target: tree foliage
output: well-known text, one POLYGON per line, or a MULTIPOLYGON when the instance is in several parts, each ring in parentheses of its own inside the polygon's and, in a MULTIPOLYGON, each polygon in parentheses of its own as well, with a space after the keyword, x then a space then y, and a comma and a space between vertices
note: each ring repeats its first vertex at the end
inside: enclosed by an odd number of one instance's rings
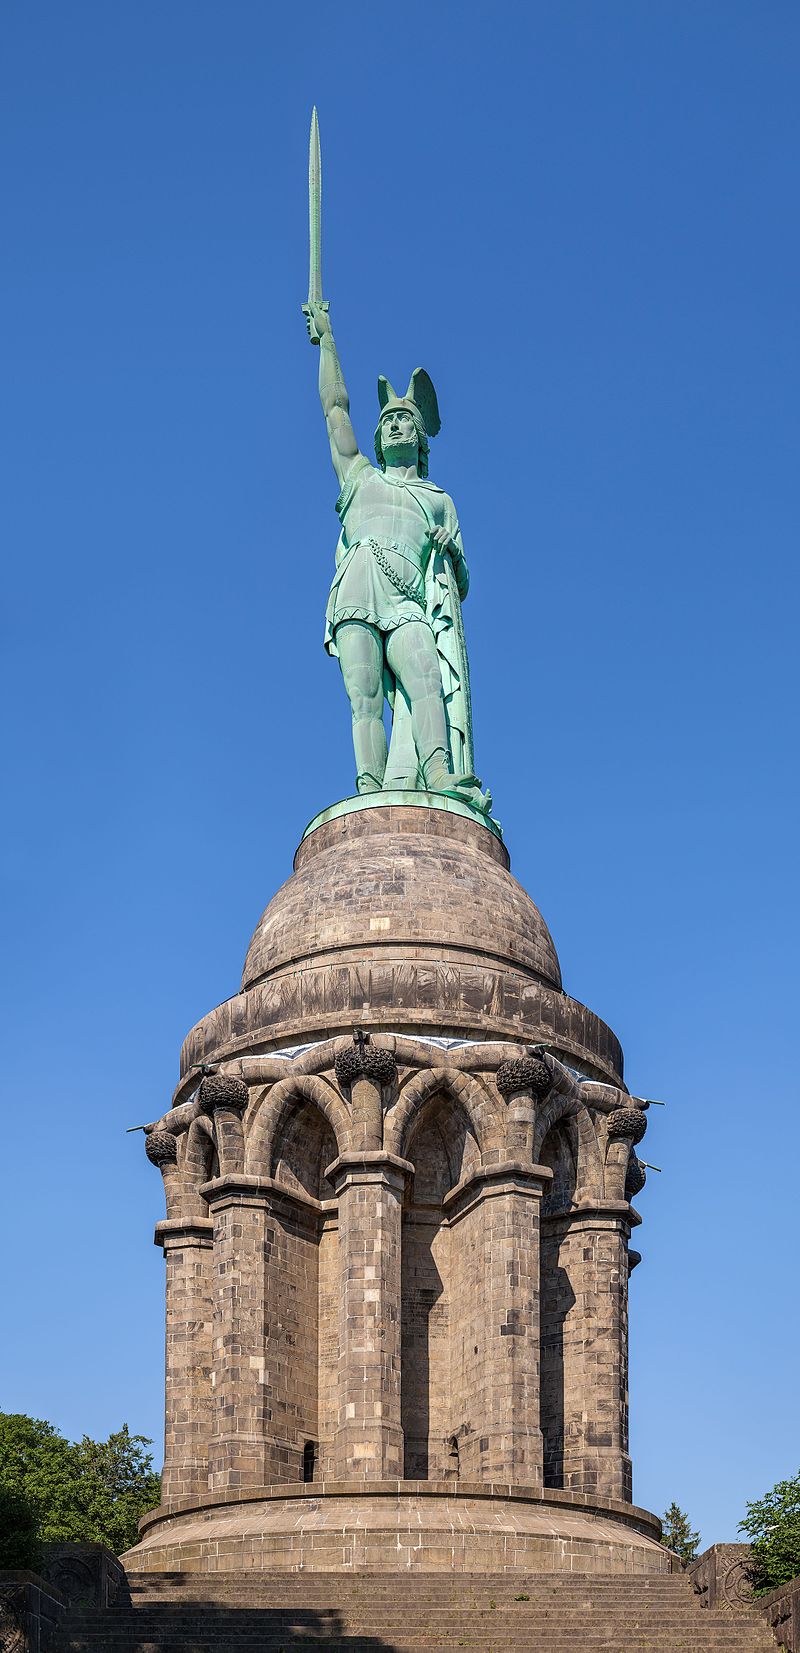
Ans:
POLYGON ((662 1543, 679 1556, 684 1568, 695 1558, 700 1537, 699 1531, 692 1531, 688 1515, 674 1501, 666 1510, 662 1519, 662 1543))
POLYGON ((750 1539, 752 1551, 752 1576, 755 1593, 762 1594, 800 1575, 800 1472, 795 1478, 777 1483, 762 1499, 747 1504, 745 1517, 738 1526, 750 1539))
POLYGON ((0 1568, 37 1570, 40 1558, 40 1549, 36 1511, 28 1498, 23 1493, 5 1485, 0 1480, 0 1568))
POLYGON ((100 1443, 87 1437, 72 1444, 49 1423, 20 1414, 0 1414, 0 1555, 25 1554, 25 1559, 2 1561, 5 1566, 31 1565, 37 1541, 75 1541, 103 1543, 117 1555, 136 1541, 138 1518, 159 1502, 161 1478, 153 1471, 148 1438, 130 1434, 127 1424, 100 1443), (28 1539, 17 1543, 14 1534, 21 1528, 28 1533, 28 1539))

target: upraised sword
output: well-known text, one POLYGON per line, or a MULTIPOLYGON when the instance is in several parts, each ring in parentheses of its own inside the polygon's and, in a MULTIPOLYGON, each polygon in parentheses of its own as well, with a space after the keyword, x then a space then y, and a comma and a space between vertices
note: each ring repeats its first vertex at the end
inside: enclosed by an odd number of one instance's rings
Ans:
POLYGON ((308 301, 302 308, 304 313, 309 317, 311 304, 321 305, 327 312, 328 304, 322 297, 321 253, 321 219, 322 185, 321 152, 317 111, 315 105, 312 111, 309 144, 309 272, 308 301))

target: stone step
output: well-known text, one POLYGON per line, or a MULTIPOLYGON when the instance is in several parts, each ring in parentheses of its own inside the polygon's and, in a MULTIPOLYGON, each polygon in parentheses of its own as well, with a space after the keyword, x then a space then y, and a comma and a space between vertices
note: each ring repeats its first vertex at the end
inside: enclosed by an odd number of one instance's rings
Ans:
POLYGON ((262 1623, 245 1626, 232 1622, 180 1624, 166 1620, 160 1624, 113 1626, 106 1619, 93 1625, 72 1626, 68 1633, 68 1646, 126 1650, 145 1646, 185 1648, 201 1645, 249 1648, 322 1643, 372 1641, 373 1645, 455 1646, 482 1643, 496 1647, 530 1646, 532 1641, 550 1653, 579 1646, 594 1653, 603 1648, 640 1643, 674 1652, 683 1647, 701 1647, 705 1653, 712 1649, 749 1653, 767 1638, 751 1623, 693 1623, 668 1621, 617 1625, 557 1624, 543 1625, 526 1620, 513 1624, 477 1616, 468 1622, 450 1625, 423 1619, 411 1623, 323 1624, 262 1623))
POLYGON ((250 1597, 261 1602, 272 1600, 308 1602, 315 1600, 345 1600, 429 1600, 446 1603, 495 1597, 513 1600, 522 1595, 541 1602, 589 1602, 607 1603, 619 1601, 671 1602, 691 1598, 683 1579, 675 1589, 635 1589, 597 1590, 586 1584, 579 1589, 547 1590, 524 1579, 485 1585, 461 1584, 445 1591, 401 1576, 389 1585, 354 1585, 338 1589, 301 1580, 296 1584, 267 1584, 258 1580, 238 1580, 222 1586, 218 1580, 131 1591, 132 1603, 177 1601, 182 1602, 226 1602, 250 1597))
MULTIPOLYGON (((416 1653, 417 1649, 431 1648, 454 1649, 463 1647, 483 1650, 487 1653, 530 1653, 533 1645, 539 1653, 576 1653, 574 1638, 533 1642, 528 1633, 509 1639, 474 1631, 469 1637, 441 1638, 422 1633, 417 1637, 387 1640, 372 1634, 364 1637, 342 1637, 328 1634, 317 1638, 257 1636, 246 1640, 233 1636, 208 1638, 191 1636, 178 1639, 160 1636, 156 1639, 128 1638, 122 1642, 110 1642, 100 1637, 72 1638, 60 1644, 65 1653, 131 1653, 281 1653, 324 1649, 326 1653, 376 1653, 379 1648, 388 1653, 416 1653)), ((753 1636, 712 1642, 700 1634, 687 1637, 641 1635, 625 1633, 616 1637, 581 1641, 581 1653, 708 1653, 711 1648, 740 1653, 775 1653, 775 1644, 753 1636)))
MULTIPOLYGON (((369 1627, 380 1633, 423 1628, 456 1634, 466 1633, 476 1624, 495 1626, 504 1633, 523 1624, 530 1629, 574 1631, 581 1630, 593 1636, 604 1630, 694 1630, 699 1622, 693 1616, 657 1615, 646 1618, 641 1615, 620 1616, 599 1622, 578 1615, 545 1617, 536 1614, 512 1615, 496 1612, 490 1617, 485 1613, 464 1614, 455 1619, 446 1614, 382 1615, 304 1615, 248 1614, 246 1610, 233 1610, 242 1614, 236 1627, 240 1634, 269 1629, 277 1634, 290 1629, 295 1633, 323 1634, 326 1628, 342 1633, 363 1634, 369 1627)), ((101 1619, 72 1616, 69 1624, 73 1634, 94 1632, 102 1628, 110 1635, 149 1634, 165 1626, 178 1626, 183 1630, 227 1628, 234 1624, 230 1617, 199 1616, 192 1618, 167 1614, 158 1617, 129 1619, 106 1612, 101 1619)), ((702 1621, 709 1636, 731 1632, 730 1619, 721 1625, 710 1619, 702 1621)))
POLYGON ((259 1573, 140 1575, 130 1577, 131 1605, 71 1613, 55 1653, 292 1653, 303 1648, 319 1653, 416 1653, 423 1649, 469 1649, 480 1653, 651 1653, 774 1653, 774 1643, 756 1614, 733 1617, 703 1608, 684 1575, 600 1576, 593 1575, 259 1573))
MULTIPOLYGON (((361 1641, 372 1639, 382 1645, 432 1643, 454 1646, 477 1641, 509 1646, 528 1643, 536 1636, 537 1644, 549 1649, 576 1647, 575 1631, 557 1626, 540 1642, 536 1626, 521 1623, 515 1627, 475 1622, 468 1626, 443 1627, 421 1624, 392 1627, 378 1624, 349 1631, 342 1626, 320 1626, 315 1632, 306 1627, 265 1627, 242 1629, 232 1626, 188 1626, 166 1625, 110 1633, 108 1626, 66 1631, 69 1646, 133 1647, 143 1643, 185 1645, 198 1641, 247 1647, 306 1642, 318 1644, 332 1640, 361 1641)), ((671 1649, 684 1644, 701 1645, 704 1650, 713 1647, 750 1649, 770 1640, 764 1630, 754 1624, 738 1622, 735 1628, 729 1623, 722 1625, 597 1627, 581 1635, 580 1648, 597 1648, 623 1641, 633 1643, 639 1640, 671 1649)))

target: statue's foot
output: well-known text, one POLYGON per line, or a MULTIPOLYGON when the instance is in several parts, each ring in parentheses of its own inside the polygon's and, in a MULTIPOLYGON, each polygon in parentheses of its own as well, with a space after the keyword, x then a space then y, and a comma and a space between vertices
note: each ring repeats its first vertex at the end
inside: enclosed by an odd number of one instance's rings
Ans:
POLYGON ((443 766, 435 769, 426 776, 426 789, 432 792, 440 793, 461 799, 487 815, 491 813, 492 799, 490 790, 482 791, 480 780, 473 774, 461 774, 449 772, 443 766))
POLYGON ((382 789, 382 783, 372 775, 363 771, 357 777, 357 794, 362 795, 380 792, 382 789))

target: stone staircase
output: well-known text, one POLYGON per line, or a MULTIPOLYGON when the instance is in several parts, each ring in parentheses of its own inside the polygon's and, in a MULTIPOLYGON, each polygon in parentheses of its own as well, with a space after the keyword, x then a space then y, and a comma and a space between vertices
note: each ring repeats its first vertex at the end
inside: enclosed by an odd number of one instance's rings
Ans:
POLYGON ((130 1576, 130 1602, 102 1610, 71 1611, 57 1653, 277 1653, 308 1647, 335 1653, 366 1653, 370 1650, 471 1649, 491 1653, 697 1653, 775 1653, 775 1643, 755 1613, 735 1616, 702 1608, 687 1579, 680 1575, 625 1577, 567 1574, 347 1574, 286 1572, 218 1575, 144 1574, 130 1576))

